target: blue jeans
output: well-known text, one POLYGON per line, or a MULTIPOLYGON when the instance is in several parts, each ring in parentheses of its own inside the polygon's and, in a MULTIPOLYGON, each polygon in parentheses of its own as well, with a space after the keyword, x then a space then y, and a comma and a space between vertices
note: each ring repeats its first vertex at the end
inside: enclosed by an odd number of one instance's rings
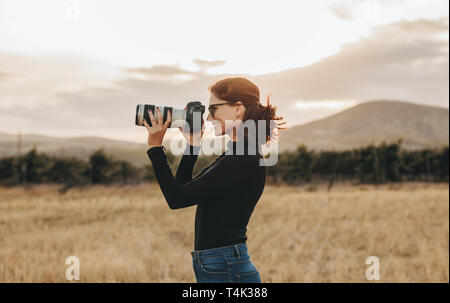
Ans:
POLYGON ((252 262, 251 262, 246 243, 242 243, 233 245, 191 252, 195 276, 198 283, 224 283, 228 282, 235 283, 261 283, 259 272, 252 262))

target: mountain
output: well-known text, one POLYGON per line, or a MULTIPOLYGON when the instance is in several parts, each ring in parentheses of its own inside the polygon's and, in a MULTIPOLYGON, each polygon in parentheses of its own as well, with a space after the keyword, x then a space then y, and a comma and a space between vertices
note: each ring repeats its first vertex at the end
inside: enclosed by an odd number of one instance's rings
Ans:
MULTIPOLYGON (((383 140, 391 142, 403 137, 402 147, 408 149, 419 149, 427 147, 435 147, 449 144, 449 109, 398 101, 370 101, 355 106, 328 117, 302 125, 289 128, 280 132, 279 151, 291 150, 304 143, 308 149, 321 150, 342 150, 367 145, 371 143, 378 144, 383 140)), ((108 139, 99 137, 71 137, 63 138, 28 134, 22 136, 22 153, 26 152, 35 146, 39 152, 62 156, 74 156, 87 160, 90 154, 101 147, 109 154, 138 166, 146 165, 150 163, 146 153, 147 145, 132 142, 108 139)), ((18 151, 17 135, 4 134, 0 133, 0 157, 16 155, 18 151)), ((222 152, 229 137, 223 136, 212 139, 205 139, 204 147, 214 140, 222 145, 214 150, 216 155, 222 152)), ((164 144, 168 150, 171 140, 164 140, 164 144)))
POLYGON ((371 143, 378 144, 384 140, 388 143, 403 137, 402 147, 406 149, 419 149, 429 147, 435 147, 449 144, 449 109, 398 101, 369 101, 355 106, 325 118, 302 125, 293 127, 280 131, 279 151, 291 150, 303 143, 310 149, 319 150, 331 149, 340 150, 349 149, 370 144, 371 143))
MULTIPOLYGON (((149 162, 146 152, 146 145, 137 143, 110 139, 98 137, 70 137, 64 138, 30 134, 26 134, 21 136, 22 145, 21 150, 23 154, 36 146, 37 151, 51 155, 62 156, 75 156, 81 159, 87 160, 90 154, 97 149, 103 148, 108 153, 118 158, 126 160, 135 165, 141 166, 149 162)), ((17 135, 13 135, 0 133, 0 157, 16 155, 18 152, 18 139, 17 135)))
MULTIPOLYGON (((91 153, 99 149, 103 148, 107 154, 114 156, 117 159, 125 160, 138 167, 151 163, 146 153, 149 147, 145 144, 140 144, 133 142, 109 139, 100 137, 53 137, 34 134, 21 135, 21 154, 25 153, 35 147, 38 152, 55 156, 68 157, 74 156, 87 161, 91 153)), ((9 134, 0 133, 0 158, 10 156, 16 156, 18 153, 18 136, 9 134)), ((214 154, 219 155, 224 151, 227 140, 226 136, 222 136, 211 139, 204 139, 204 145, 215 146, 214 154), (215 145, 211 141, 216 141, 215 145)), ((170 151, 171 140, 164 138, 163 145, 170 151)), ((180 143, 180 149, 184 146, 180 143)), ((176 154, 174 150, 171 151, 176 154)))

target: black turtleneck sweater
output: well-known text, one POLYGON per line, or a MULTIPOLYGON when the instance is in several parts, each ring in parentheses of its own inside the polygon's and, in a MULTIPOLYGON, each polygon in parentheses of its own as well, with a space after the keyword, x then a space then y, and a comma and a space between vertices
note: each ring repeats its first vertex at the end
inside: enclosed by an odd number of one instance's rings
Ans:
POLYGON ((192 177, 193 168, 198 156, 198 147, 187 146, 191 154, 187 155, 187 149, 181 160, 175 178, 172 173, 162 146, 150 148, 147 153, 151 161, 162 192, 170 208, 177 209, 197 205, 195 220, 195 239, 194 250, 202 250, 247 242, 246 227, 256 204, 262 194, 265 185, 266 171, 266 166, 260 164, 264 159, 258 151, 245 145, 243 149, 241 144, 229 140, 226 151, 194 177, 192 177))

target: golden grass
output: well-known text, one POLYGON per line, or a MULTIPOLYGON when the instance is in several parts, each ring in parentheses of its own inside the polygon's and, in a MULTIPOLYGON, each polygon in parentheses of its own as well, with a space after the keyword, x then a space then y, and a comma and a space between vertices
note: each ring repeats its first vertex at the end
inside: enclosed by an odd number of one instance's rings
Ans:
MULTIPOLYGON (((365 282, 366 261, 367 256, 377 256, 380 261, 380 282, 449 282, 449 184, 404 184, 377 186, 335 186, 329 194, 323 186, 288 187, 284 186, 266 186, 265 191, 255 210, 248 226, 248 246, 253 262, 260 271, 263 282, 365 282)), ((0 282, 65 282, 66 257, 74 255, 80 259, 80 282, 195 282, 190 252, 193 248, 195 207, 178 210, 169 210, 157 184, 147 184, 139 186, 109 187, 96 186, 84 190, 72 189, 65 195, 59 195, 55 186, 37 186, 27 191, 21 188, 0 188, 0 282)))

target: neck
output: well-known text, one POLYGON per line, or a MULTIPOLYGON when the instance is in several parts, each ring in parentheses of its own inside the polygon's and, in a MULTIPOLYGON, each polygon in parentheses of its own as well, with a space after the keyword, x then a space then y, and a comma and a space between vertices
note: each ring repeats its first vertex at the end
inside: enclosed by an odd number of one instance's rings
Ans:
POLYGON ((261 150, 259 145, 251 139, 245 140, 242 138, 238 138, 235 136, 229 136, 230 138, 228 145, 228 152, 235 154, 242 154, 242 152, 245 154, 249 154, 249 150, 250 151, 252 151, 250 154, 262 154, 261 150), (238 153, 237 150, 241 150, 238 153))
POLYGON ((242 132, 239 133, 239 137, 237 133, 237 128, 233 127, 232 132, 233 133, 229 134, 230 140, 233 142, 237 142, 239 140, 244 140, 242 132))
POLYGON ((231 141, 235 142, 237 141, 236 128, 233 128, 233 131, 230 137, 231 141))

